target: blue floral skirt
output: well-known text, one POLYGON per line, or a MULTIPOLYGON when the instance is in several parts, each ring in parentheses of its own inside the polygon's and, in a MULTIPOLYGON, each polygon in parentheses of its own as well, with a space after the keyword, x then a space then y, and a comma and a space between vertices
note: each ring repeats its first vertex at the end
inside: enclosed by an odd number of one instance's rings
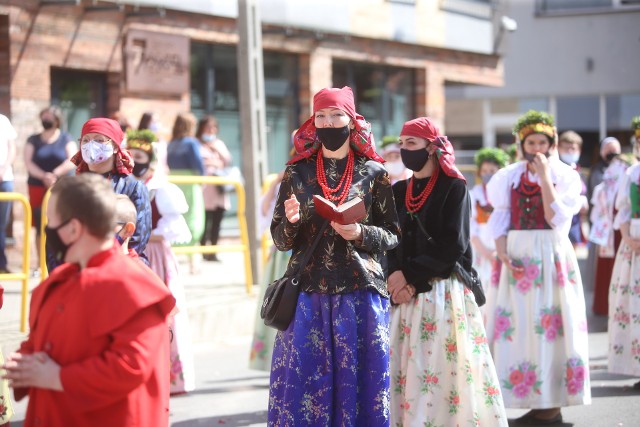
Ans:
POLYGON ((390 390, 389 357, 389 300, 372 291, 362 290, 351 293, 332 295, 301 292, 299 298, 295 317, 287 330, 277 333, 272 362, 268 420, 270 426, 389 426, 390 390))

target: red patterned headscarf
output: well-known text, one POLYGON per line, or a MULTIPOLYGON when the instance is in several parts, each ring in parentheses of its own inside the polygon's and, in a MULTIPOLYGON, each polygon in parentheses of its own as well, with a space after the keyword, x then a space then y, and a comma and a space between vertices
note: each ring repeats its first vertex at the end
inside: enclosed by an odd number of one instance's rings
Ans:
POLYGON ((383 163, 384 159, 375 152, 375 143, 370 124, 360 115, 356 113, 353 94, 350 87, 346 86, 342 88, 324 88, 314 96, 312 116, 298 129, 293 138, 294 146, 297 154, 286 164, 292 164, 309 157, 320 151, 321 143, 316 134, 316 128, 314 122, 314 115, 317 110, 328 108, 336 108, 345 112, 353 120, 354 128, 350 133, 350 146, 356 152, 370 159, 383 163))
POLYGON ((445 136, 440 134, 439 129, 432 120, 427 117, 420 117, 404 123, 400 136, 412 136, 425 139, 432 142, 440 166, 447 176, 461 179, 466 182, 466 180, 455 164, 454 148, 445 136))
MULTIPOLYGON (((113 141, 114 148, 114 168, 113 172, 119 174, 128 175, 132 173, 133 167, 133 161, 131 156, 128 151, 122 148, 122 143, 124 135, 122 130, 118 122, 114 120, 106 118, 91 118, 83 126, 81 133, 81 138, 88 133, 97 133, 103 135, 113 141)), ((90 171, 88 164, 83 160, 81 150, 79 150, 70 160, 77 166, 76 170, 76 174, 78 174, 90 171)))

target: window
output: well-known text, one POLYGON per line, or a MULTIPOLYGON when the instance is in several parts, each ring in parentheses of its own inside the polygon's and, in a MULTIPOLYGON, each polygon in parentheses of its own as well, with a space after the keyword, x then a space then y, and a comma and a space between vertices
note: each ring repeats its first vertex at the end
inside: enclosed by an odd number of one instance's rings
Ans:
POLYGON ((605 10, 608 11, 618 11, 637 10, 640 5, 640 0, 536 0, 536 12, 541 15, 550 14, 563 14, 586 13, 600 13, 605 10))
POLYGON ((414 77, 414 71, 410 69, 380 66, 370 64, 341 61, 333 61, 333 87, 349 86, 353 89, 356 102, 356 110, 370 122, 377 141, 381 141, 384 135, 398 135, 405 121, 414 117, 413 99, 414 77))
MULTIPOLYGON (((229 46, 192 42, 191 71, 191 111, 199 117, 209 113, 215 115, 219 123, 220 138, 226 143, 233 156, 234 165, 240 165, 242 152, 240 144, 241 138, 240 112, 237 67, 237 50, 235 46, 229 46)), ((298 64, 296 55, 264 51, 263 58, 265 89, 267 145, 267 168, 269 173, 281 171, 288 158, 290 134, 298 125, 299 106, 298 101, 298 64)))

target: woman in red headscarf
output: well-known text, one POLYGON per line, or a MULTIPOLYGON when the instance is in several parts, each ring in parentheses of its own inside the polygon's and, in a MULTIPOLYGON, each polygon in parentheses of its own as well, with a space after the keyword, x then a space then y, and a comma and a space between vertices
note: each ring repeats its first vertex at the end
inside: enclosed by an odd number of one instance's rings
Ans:
POLYGON ((495 368, 489 351, 481 314, 472 292, 464 284, 459 273, 471 270, 472 258, 470 239, 470 202, 465 179, 456 167, 452 146, 430 118, 422 117, 404 123, 400 137, 401 157, 406 167, 414 171, 412 178, 394 183, 393 190, 402 232, 401 244, 389 253, 389 291, 396 306, 391 313, 391 424, 408 426, 419 425, 465 425, 471 421, 475 425, 507 426, 507 420, 495 368))
MULTIPOLYGON (((144 252, 151 233, 151 210, 148 193, 144 183, 138 181, 132 174, 134 163, 129 153, 122 146, 124 134, 118 122, 107 118, 91 118, 83 125, 80 141, 80 150, 70 160, 77 166, 76 174, 91 172, 100 174, 110 181, 116 193, 127 195, 136 207, 137 215, 136 229, 129 243, 129 248, 135 250, 143 261, 148 264, 146 256, 144 252)), ((47 242, 47 267, 50 272, 62 262, 58 254, 62 253, 56 248, 50 248, 50 242, 47 242)), ((116 239, 122 239, 116 234, 116 239)))
POLYGON ((325 425, 389 426, 389 341, 388 328, 389 304, 384 266, 385 251, 397 246, 399 231, 389 177, 376 152, 369 124, 356 112, 351 88, 322 89, 314 96, 313 113, 293 137, 297 155, 290 161, 281 184, 271 226, 275 246, 282 251, 293 250, 286 274, 295 274, 308 248, 318 235, 320 240, 304 269, 300 273, 300 292, 294 317, 287 330, 278 333, 275 341, 272 362, 269 407, 269 425, 325 425), (358 197, 363 198, 366 215, 360 222, 342 225, 332 221, 329 227, 315 209, 313 195, 320 195, 338 205, 358 197))

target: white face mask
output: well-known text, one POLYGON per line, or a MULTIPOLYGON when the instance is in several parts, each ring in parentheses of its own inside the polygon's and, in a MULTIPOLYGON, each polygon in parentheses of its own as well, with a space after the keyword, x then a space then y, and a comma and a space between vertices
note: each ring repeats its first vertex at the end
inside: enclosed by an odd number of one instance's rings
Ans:
POLYGON ((88 164, 95 164, 104 162, 112 156, 114 151, 112 144, 103 144, 93 140, 81 146, 81 151, 83 160, 88 164))
POLYGON ((578 163, 580 157, 580 153, 560 153, 559 156, 560 160, 569 165, 573 165, 578 163))
POLYGON ((404 164, 403 164, 401 160, 398 161, 388 162, 383 163, 388 172, 390 176, 400 176, 405 170, 406 169, 404 164))
POLYGON ((216 134, 202 134, 202 136, 201 137, 204 142, 212 142, 216 140, 216 134))

